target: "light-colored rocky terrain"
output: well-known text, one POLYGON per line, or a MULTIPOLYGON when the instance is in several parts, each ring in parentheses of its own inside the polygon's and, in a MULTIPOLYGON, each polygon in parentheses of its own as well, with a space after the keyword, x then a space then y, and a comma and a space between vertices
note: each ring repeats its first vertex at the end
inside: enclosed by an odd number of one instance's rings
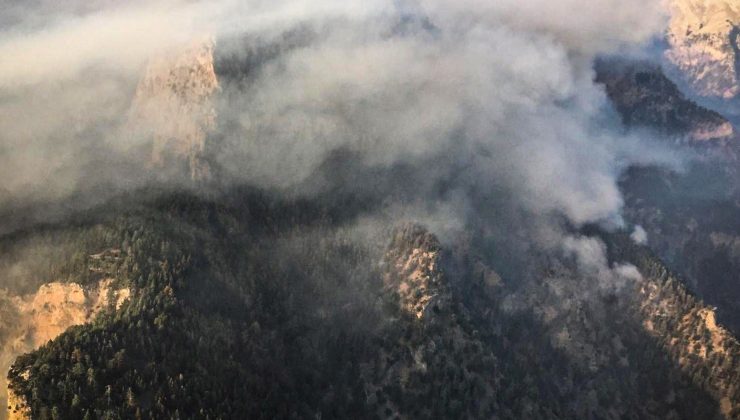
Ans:
POLYGON ((214 69, 213 56, 214 41, 208 37, 195 40, 175 53, 153 58, 148 65, 137 89, 132 105, 130 119, 131 128, 134 135, 150 138, 153 142, 152 161, 155 166, 176 166, 180 162, 186 162, 193 180, 209 178, 210 170, 203 158, 208 134, 214 129, 216 122, 216 113, 213 102, 213 96, 220 88, 214 69))
POLYGON ((717 324, 715 310, 693 300, 675 280, 670 279, 663 286, 654 281, 644 281, 639 290, 642 301, 640 310, 644 317, 643 325, 646 331, 658 341, 683 372, 717 399, 722 413, 727 419, 736 418, 740 402, 736 399, 740 378, 740 370, 735 365, 735 359, 740 352, 740 344, 734 336, 722 326, 717 324), (693 302, 687 305, 686 301, 693 302))
MULTIPOLYGON (((23 296, 10 296, 4 293, 0 298, 0 303, 4 315, 8 315, 3 321, 8 332, 6 341, 0 344, 0 369, 5 373, 18 355, 34 350, 60 335, 70 327, 92 322, 97 315, 106 310, 118 309, 131 294, 128 288, 113 288, 114 279, 106 278, 92 286, 84 287, 78 284, 53 282, 42 285, 36 293, 23 296)), ((23 404, 12 392, 8 391, 8 419, 28 418, 24 415, 23 404)), ((7 387, 5 375, 1 376, 0 383, 3 388, 7 387)))
POLYGON ((668 62, 676 67, 695 92, 702 96, 729 99, 738 97, 740 93, 740 3, 735 0, 671 0, 670 9, 671 17, 667 37, 669 48, 665 54, 668 62))

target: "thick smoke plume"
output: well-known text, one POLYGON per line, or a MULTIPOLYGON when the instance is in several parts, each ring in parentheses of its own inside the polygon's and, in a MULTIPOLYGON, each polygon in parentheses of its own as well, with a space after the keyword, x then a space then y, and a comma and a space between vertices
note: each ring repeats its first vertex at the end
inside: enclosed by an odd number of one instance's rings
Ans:
MULTIPOLYGON (((620 227, 622 201, 617 178, 629 165, 677 165, 679 157, 651 141, 622 133, 601 87, 593 83, 592 63, 595 56, 638 48, 665 27, 659 0, 526 0, 316 1, 230 1, 72 2, 64 6, 45 0, 12 3, 0 33, 0 197, 6 208, 82 196, 82 201, 153 182, 184 186, 188 181, 149 165, 145 139, 135 138, 125 128, 132 97, 146 61, 202 36, 215 37, 217 55, 222 62, 243 64, 238 73, 220 81, 217 131, 209 138, 210 156, 221 183, 246 183, 291 194, 309 195, 340 189, 367 192, 392 201, 385 208, 390 214, 427 220, 443 229, 460 226, 485 212, 517 212, 539 232, 535 239, 548 247, 576 255, 599 277, 605 277, 602 246, 563 233, 566 226, 577 227, 592 223, 620 227)), ((502 214, 502 224, 513 218, 502 214)))

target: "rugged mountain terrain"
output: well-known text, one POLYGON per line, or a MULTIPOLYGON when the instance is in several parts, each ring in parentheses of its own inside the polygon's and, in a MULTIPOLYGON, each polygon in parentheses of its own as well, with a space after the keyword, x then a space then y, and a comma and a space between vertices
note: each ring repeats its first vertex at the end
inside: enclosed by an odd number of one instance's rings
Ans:
POLYGON ((596 65, 596 82, 605 85, 607 94, 621 116, 625 125, 630 127, 657 130, 660 134, 698 145, 703 143, 718 146, 725 145, 735 139, 737 134, 732 124, 718 113, 699 106, 681 93, 677 86, 666 77, 659 65, 641 61, 627 61, 614 58, 600 60, 596 65))
POLYGON ((137 88, 130 112, 130 125, 131 135, 152 139, 152 163, 161 168, 169 168, 183 166, 193 180, 207 179, 210 174, 210 169, 204 157, 207 148, 206 139, 216 125, 216 113, 213 99, 220 86, 214 70, 213 55, 214 41, 205 37, 194 41, 173 54, 155 57, 150 61, 137 88))
POLYGON ((702 152, 699 156, 693 154, 683 173, 652 168, 632 168, 624 176, 621 187, 625 194, 627 219, 647 230, 647 243, 674 270, 679 273, 689 288, 710 304, 717 306, 720 320, 737 333, 740 329, 739 308, 740 288, 736 278, 738 263, 732 249, 738 230, 735 220, 738 211, 737 200, 740 185, 737 166, 738 138, 734 127, 720 115, 690 101, 663 74, 659 66, 646 63, 620 60, 604 60, 596 64, 597 81, 604 84, 608 95, 627 127, 649 130, 668 141, 683 140, 677 144, 685 143, 702 152), (706 127, 727 127, 714 132, 706 127))
POLYGON ((110 275, 131 293, 118 310, 100 313, 93 323, 72 328, 39 349, 17 358, 9 374, 15 414, 27 411, 33 418, 172 417, 232 418, 236 417, 409 418, 588 418, 598 414, 610 418, 708 418, 737 416, 737 342, 711 322, 711 312, 670 277, 655 258, 626 239, 608 239, 615 262, 633 260, 645 275, 619 290, 598 289, 596 280, 577 273, 568 262, 553 265, 531 280, 502 277, 486 263, 488 256, 471 254, 463 244, 446 247, 420 225, 403 225, 376 238, 388 242, 387 248, 340 226, 350 216, 343 205, 280 201, 254 191, 240 190, 207 201, 184 193, 127 206, 115 216, 107 209, 81 216, 74 234, 61 227, 45 227, 23 235, 25 242, 55 244, 74 235, 82 246, 81 264, 63 254, 52 264, 81 286, 95 281, 85 264, 94 264, 96 252, 120 248, 120 256, 109 268, 110 275))
MULTIPOLYGON (((92 322, 100 312, 118 309, 129 296, 129 289, 112 289, 113 279, 104 279, 88 288, 84 288, 75 283, 49 283, 42 285, 36 293, 21 297, 11 297, 3 296, 3 312, 6 331, 4 339, 5 347, 1 350, 3 369, 8 369, 17 356, 35 349, 55 338, 71 327, 92 322)), ((9 408, 10 418, 24 418, 25 407, 19 398, 9 391, 7 401, 3 400, 9 408)), ((4 378, 2 384, 7 388, 4 378)))
MULTIPOLYGON (((335 188, 308 198, 244 186, 137 190, 51 223, 31 225, 0 237, 0 274, 5 291, 0 300, 4 323, 0 330, 8 360, 8 415, 12 418, 541 418, 740 419, 740 345, 724 324, 733 326, 738 287, 717 273, 727 266, 711 252, 705 259, 683 235, 699 226, 716 247, 734 256, 737 238, 727 232, 735 225, 713 217, 690 222, 713 197, 705 188, 689 211, 676 210, 686 191, 654 193, 653 186, 676 175, 637 169, 623 179, 629 221, 643 224, 657 253, 634 243, 626 232, 564 226, 571 240, 607 254, 594 271, 583 270, 576 257, 534 245, 527 225, 511 227, 506 211, 487 207, 451 237, 438 238, 432 228, 373 213, 388 195, 414 201, 415 178, 359 169, 355 177, 373 177, 375 188, 335 188)), ((220 84, 211 41, 197 42, 179 55, 152 61, 140 83, 131 110, 132 125, 152 140, 153 164, 163 170, 181 166, 194 181, 210 177, 209 135, 216 122, 214 101, 220 84)), ((695 143, 727 146, 734 131, 721 116, 689 102, 657 69, 642 65, 596 69, 626 125, 647 127, 695 143)), ((339 155, 324 165, 322 176, 345 177, 351 156, 339 155)), ((733 218, 737 209, 713 204, 707 214, 733 218)), ((225 69, 243 77, 244 65, 225 69)))
POLYGON ((732 0, 670 0, 670 22, 667 37, 669 48, 665 54, 668 61, 675 66, 682 76, 699 95, 729 99, 736 98, 740 93, 740 5, 732 0))

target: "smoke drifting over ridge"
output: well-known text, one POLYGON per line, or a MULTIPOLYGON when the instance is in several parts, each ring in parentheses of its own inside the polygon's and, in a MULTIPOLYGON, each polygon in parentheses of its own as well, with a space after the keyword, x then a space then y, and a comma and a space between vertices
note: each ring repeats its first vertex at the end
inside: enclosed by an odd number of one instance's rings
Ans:
MULTIPOLYGON (((134 2, 122 7, 109 2, 58 8, 50 2, 14 6, 18 17, 0 32, 0 129, 0 201, 18 203, 63 198, 73 193, 134 188, 152 182, 182 185, 188 181, 148 166, 147 139, 133 138, 124 128, 136 83, 147 60, 206 34, 215 37, 217 54, 239 62, 253 60, 251 54, 262 45, 272 52, 238 77, 221 81, 218 111, 219 128, 209 141, 215 144, 210 155, 223 183, 247 183, 267 188, 311 194, 338 185, 346 189, 370 189, 382 196, 383 188, 378 179, 350 176, 355 167, 383 171, 405 165, 410 175, 398 183, 413 183, 412 202, 426 201, 429 220, 465 219, 473 206, 470 190, 480 191, 531 217, 543 243, 580 256, 599 247, 587 240, 564 238, 557 218, 577 227, 591 222, 620 226, 622 199, 616 183, 621 171, 633 164, 678 165, 676 154, 644 139, 624 135, 611 117, 604 91, 593 83, 592 61, 595 56, 637 47, 663 29, 665 20, 658 1, 617 0, 499 1, 364 1, 213 1, 134 2), (349 156, 341 176, 326 172, 326 162, 341 152, 349 156), (446 194, 439 195, 439 184, 445 184, 446 194)), ((415 215, 415 205, 400 204, 401 213, 415 215)))

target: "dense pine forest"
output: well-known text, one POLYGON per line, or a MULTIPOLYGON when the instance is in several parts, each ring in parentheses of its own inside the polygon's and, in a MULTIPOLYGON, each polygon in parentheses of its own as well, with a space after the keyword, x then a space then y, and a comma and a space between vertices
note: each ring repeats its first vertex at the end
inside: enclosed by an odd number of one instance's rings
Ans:
MULTIPOLYGON (((562 299, 552 293, 546 273, 536 282, 501 277, 482 263, 487 256, 445 246, 419 225, 388 226, 371 241, 358 239, 350 206, 334 206, 298 201, 287 203, 254 190, 241 190, 206 199, 186 192, 136 202, 123 200, 82 214, 62 227, 51 225, 16 233, 4 242, 4 264, 10 264, 20 243, 39 251, 22 253, 39 277, 85 284, 107 276, 132 289, 132 296, 119 308, 100 313, 93 323, 72 328, 44 346, 17 359, 8 375, 12 391, 24 397, 34 418, 308 418, 467 418, 558 418, 608 413, 646 418, 710 418, 718 414, 718 384, 706 382, 707 373, 722 368, 730 388, 739 372, 728 357, 696 362, 687 374, 679 369, 662 339, 649 336, 642 327, 641 297, 631 291, 577 300, 578 310, 560 312, 546 323, 538 312, 562 299), (580 357, 557 345, 552 337, 565 324, 574 336, 572 341, 585 349, 580 357), (430 285, 399 295, 399 282, 419 269, 430 285), (400 301, 425 302, 428 308, 419 316, 405 310, 400 301), (517 299, 529 309, 510 309, 517 299), (419 260, 419 249, 429 260, 419 260), (592 361, 582 355, 597 354, 592 361)), ((618 234, 610 240, 613 259, 634 261, 656 285, 679 300, 679 314, 700 304, 671 278, 657 259, 618 234)), ((586 287, 567 266, 548 277, 571 276, 576 287, 586 287)))

